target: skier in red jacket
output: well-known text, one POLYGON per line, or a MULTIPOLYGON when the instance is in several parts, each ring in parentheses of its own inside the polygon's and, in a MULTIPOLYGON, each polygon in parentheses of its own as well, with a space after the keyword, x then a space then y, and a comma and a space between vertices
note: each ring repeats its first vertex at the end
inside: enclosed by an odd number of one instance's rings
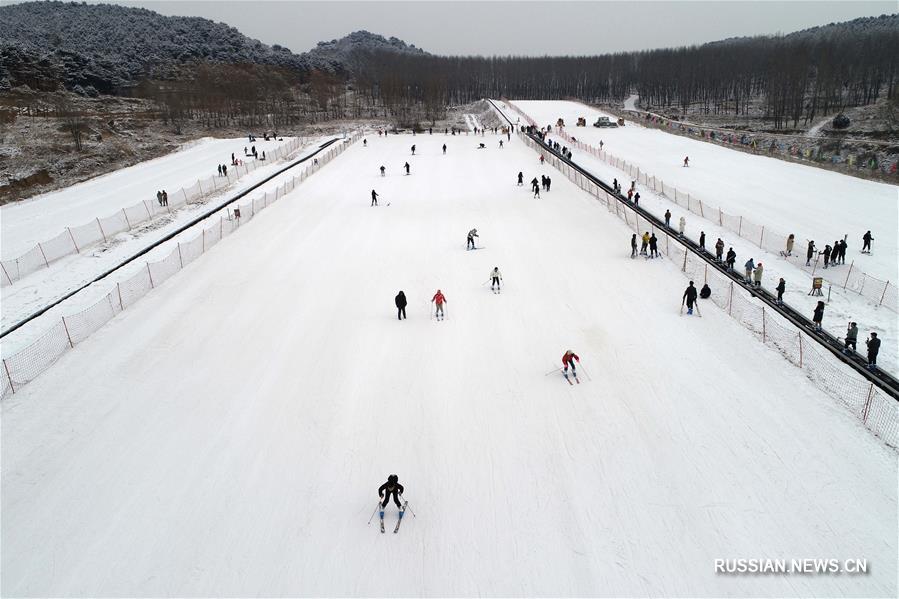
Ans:
POLYGON ((562 358, 563 367, 563 373, 567 375, 568 369, 570 365, 572 373, 576 378, 576 374, 575 361, 579 362, 579 356, 571 350, 567 350, 562 358))
POLYGON ((436 315, 438 321, 444 319, 444 304, 448 301, 445 297, 439 288, 436 293, 433 297, 431 301, 436 304, 436 315))

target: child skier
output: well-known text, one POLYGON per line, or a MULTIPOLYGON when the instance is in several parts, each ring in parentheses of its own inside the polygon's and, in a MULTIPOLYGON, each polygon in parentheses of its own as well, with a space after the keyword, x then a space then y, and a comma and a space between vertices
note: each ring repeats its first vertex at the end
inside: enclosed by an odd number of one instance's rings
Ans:
POLYGON ((473 249, 477 249, 475 243, 474 238, 479 237, 476 228, 469 231, 467 235, 467 250, 473 249))
POLYGON ((445 318, 444 313, 444 303, 447 303, 448 301, 439 288, 436 293, 432 298, 431 302, 435 304, 436 308, 435 315, 438 320, 442 320, 445 318))
POLYGON ((494 267, 490 274, 491 284, 491 290, 494 290, 494 287, 496 287, 496 292, 500 291, 501 285, 502 277, 498 267, 494 267))

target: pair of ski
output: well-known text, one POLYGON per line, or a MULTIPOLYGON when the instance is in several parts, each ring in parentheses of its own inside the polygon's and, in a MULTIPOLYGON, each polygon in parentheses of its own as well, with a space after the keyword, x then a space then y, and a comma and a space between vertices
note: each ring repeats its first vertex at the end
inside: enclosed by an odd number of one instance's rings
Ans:
POLYGON ((501 288, 497 287, 498 288, 494 288, 492 287, 491 289, 495 295, 496 293, 497 295, 501 293, 501 288))
POLYGON ((572 377, 579 385, 579 380, 575 371, 572 372, 571 378, 570 378, 568 373, 564 371, 563 370, 563 375, 565 378, 569 383, 569 384, 573 386, 574 384, 571 380, 572 377))
MULTIPOLYGON (((395 527, 393 531, 395 534, 398 533, 408 502, 404 501, 401 508, 399 512, 398 520, 395 527)), ((382 534, 385 533, 384 511, 385 510, 381 509, 380 514, 380 530, 382 534)))

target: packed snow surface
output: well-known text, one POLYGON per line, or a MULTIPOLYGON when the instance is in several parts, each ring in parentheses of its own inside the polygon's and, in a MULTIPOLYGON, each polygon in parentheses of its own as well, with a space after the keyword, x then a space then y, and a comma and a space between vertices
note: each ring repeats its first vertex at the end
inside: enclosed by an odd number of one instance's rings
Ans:
POLYGON ((476 149, 479 140, 442 136, 369 137, 367 149, 359 144, 132 306, 2 405, 2 594, 6 596, 490 596, 691 595, 896 596, 897 457, 794 368, 711 305, 704 305, 701 318, 678 315, 685 280, 669 260, 630 260, 624 247, 631 233, 615 218, 514 139, 504 148, 476 149), (867 558, 869 575, 715 575, 715 558, 867 558), (413 509, 395 536, 396 507, 387 508, 387 535, 366 524, 376 505, 376 488, 396 472, 413 509), (580 354, 580 383, 570 386, 555 368, 568 347, 580 354), (517 175, 553 177, 552 191, 539 200, 514 183, 517 175), (439 287, 448 298, 447 319, 441 322, 429 318, 429 300, 439 287), (398 321, 392 299, 401 288, 409 298, 408 320, 398 321), (504 289, 496 296, 485 283, 494 265, 502 270, 504 289), (477 226, 482 250, 465 251, 465 233, 477 226), (381 193, 381 207, 370 207, 370 190, 381 193))
POLYGON ((255 146, 260 156, 290 142, 293 138, 265 141, 261 138, 251 144, 246 137, 224 139, 206 138, 179 151, 95 178, 70 187, 40 195, 25 201, 7 204, 0 207, 0 219, 2 223, 2 255, 4 259, 12 259, 30 250, 38 243, 53 238, 69 227, 82 225, 96 218, 106 217, 119 210, 145 200, 156 202, 156 192, 164 189, 171 195, 183 187, 188 187, 217 174, 217 166, 221 164, 230 165, 232 155, 249 163, 253 158, 244 156, 243 148, 255 146))
POLYGON ((577 117, 586 117, 588 127, 565 127, 569 134, 596 147, 603 141, 603 150, 640 167, 644 171, 708 204, 785 234, 795 233, 797 248, 804 249, 806 240, 813 239, 820 248, 848 234, 847 266, 852 259, 866 273, 895 283, 899 276, 899 188, 893 185, 856 178, 814 167, 736 151, 710 143, 641 126, 629 120, 624 127, 605 129, 592 127, 598 116, 609 115, 580 103, 567 101, 516 101, 512 103, 542 126, 555 123, 560 116, 567 123, 575 123, 577 117), (869 229, 874 238, 872 255, 861 254, 862 236, 869 229), (688 169, 682 166, 685 156, 690 158, 688 169))

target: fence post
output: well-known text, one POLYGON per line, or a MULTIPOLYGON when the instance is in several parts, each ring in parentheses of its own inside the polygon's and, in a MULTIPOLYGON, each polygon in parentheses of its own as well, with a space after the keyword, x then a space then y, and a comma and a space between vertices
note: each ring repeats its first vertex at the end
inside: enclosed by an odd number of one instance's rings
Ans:
POLYGON ((198 180, 197 183, 198 187, 200 191, 200 194, 202 197, 203 193, 203 192, 200 180, 198 180))
POLYGON ((180 267, 182 270, 184 266, 183 263, 182 255, 181 250, 181 246, 180 241, 177 245, 179 260, 180 267))
POLYGON ((688 252, 688 248, 685 247, 684 253, 684 257, 682 269, 682 272, 686 272, 687 256, 688 252))
POLYGON ((120 283, 116 284, 118 296, 120 304, 120 310, 124 310, 124 307, 121 294, 120 283))
POLYGON ((720 206, 719 208, 719 226, 722 226, 723 228, 723 216, 720 206))
POLYGON ((104 238, 104 242, 107 242, 107 237, 106 239, 105 233, 102 228, 102 226, 99 220, 99 218, 95 218, 96 221, 103 237, 104 238))
POLYGON ((701 217, 703 217, 704 219, 703 203, 701 200, 699 201, 700 213, 701 217))
POLYGON ((849 278, 854 265, 854 260, 850 263, 850 268, 847 273, 846 280, 845 278, 843 289, 845 290, 848 283, 849 278))
POLYGON ((71 348, 75 348, 65 320, 65 317, 62 317, 62 321, 71 348))
POLYGON ((153 281, 149 263, 148 261, 146 264, 148 272, 149 279, 151 284, 151 288, 153 288, 155 287, 153 281))
POLYGON ((882 305, 885 297, 886 292, 890 284, 890 281, 887 281, 884 290, 880 299, 879 305, 882 305))
POLYGON ((202 229, 201 238, 202 236, 202 248, 201 253, 205 253, 205 229, 206 228, 202 229))
POLYGON ((76 251, 76 253, 80 253, 80 251, 75 240, 73 235, 69 227, 65 228, 69 233, 76 251))
POLYGON ((4 275, 5 275, 7 281, 11 286, 12 282, 11 278, 9 275, 5 268, 6 267, 2 265, 2 262, 0 262, 0 269, 2 269, 4 275))
POLYGON ((728 315, 730 316, 732 312, 731 310, 733 301, 733 281, 730 282, 730 287, 728 303, 728 315))
POLYGON ((764 305, 762 308, 762 321, 763 329, 762 334, 763 332, 763 343, 767 342, 766 341, 766 313, 764 305))
POLYGON ((799 367, 802 368, 803 366, 803 349, 802 336, 800 332, 797 332, 799 343, 799 367))
POLYGON ((127 214, 123 207, 122 211, 125 219, 129 229, 130 231, 132 228, 130 222, 130 221, 127 216, 127 214))
POLYGON ((12 392, 15 393, 15 388, 13 382, 7 363, 5 359, 2 360, 2 361, 12 392))
POLYGON ((742 222, 743 218, 744 217, 740 216, 738 231, 738 236, 742 236, 742 222))
POLYGON ((708 263, 705 264, 704 280, 704 284, 707 284, 708 280, 708 276, 707 278, 708 272, 708 263))
POLYGON ((37 245, 40 250, 46 266, 49 267, 49 263, 48 262, 45 254, 42 248, 42 247, 41 243, 38 243, 37 245))
POLYGON ((763 248, 763 244, 764 228, 765 230, 764 226, 762 226, 761 231, 759 245, 760 248, 763 248))
POLYGON ((871 383, 869 389, 863 409, 862 418, 863 423, 866 424, 872 398, 873 394, 873 383, 871 383))

